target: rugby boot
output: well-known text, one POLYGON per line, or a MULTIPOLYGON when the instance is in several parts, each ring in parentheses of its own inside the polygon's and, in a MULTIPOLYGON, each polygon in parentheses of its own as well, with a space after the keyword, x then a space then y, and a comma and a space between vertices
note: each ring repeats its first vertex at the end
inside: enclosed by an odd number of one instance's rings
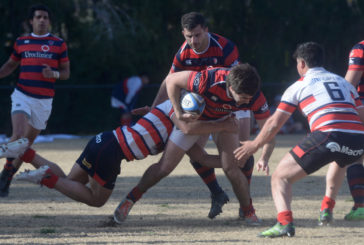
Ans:
POLYGON ((211 219, 215 218, 215 217, 221 213, 222 213, 222 209, 223 205, 227 203, 229 201, 229 197, 227 195, 224 191, 221 192, 215 195, 213 193, 211 196, 211 207, 208 216, 211 219))
POLYGON ((295 225, 294 227, 293 223, 289 223, 286 225, 282 225, 281 223, 277 222, 274 226, 269 229, 264 231, 259 234, 258 233, 258 237, 266 237, 273 238, 285 236, 292 237, 295 235, 295 225))
POLYGON ((333 215, 332 211, 328 209, 323 209, 325 210, 320 211, 320 213, 318 221, 318 225, 321 226, 329 226, 333 224, 334 218, 333 220, 333 215))
POLYGON ((18 156, 23 154, 28 147, 29 143, 28 139, 26 138, 21 138, 12 142, 6 143, 0 145, 0 158, 17 158, 18 156))
POLYGON ((364 221, 364 207, 360 207, 356 208, 353 207, 351 211, 347 214, 345 215, 344 219, 348 221, 364 221))
POLYGON ((128 216, 128 215, 134 204, 135 203, 131 200, 125 197, 120 203, 114 212, 114 221, 119 224, 122 224, 128 216))
POLYGON ((36 184, 40 184, 43 178, 46 177, 46 173, 49 168, 50 170, 50 167, 46 165, 44 165, 39 168, 34 170, 26 170, 23 172, 22 172, 15 176, 16 181, 17 180, 30 182, 36 184))
POLYGON ((248 215, 243 218, 246 224, 246 225, 251 226, 260 226, 262 222, 261 221, 254 212, 253 214, 248 215))
POLYGON ((251 226, 260 226, 262 222, 261 221, 257 216, 254 211, 249 214, 247 215, 244 215, 243 209, 239 208, 239 218, 245 221, 246 225, 251 226))

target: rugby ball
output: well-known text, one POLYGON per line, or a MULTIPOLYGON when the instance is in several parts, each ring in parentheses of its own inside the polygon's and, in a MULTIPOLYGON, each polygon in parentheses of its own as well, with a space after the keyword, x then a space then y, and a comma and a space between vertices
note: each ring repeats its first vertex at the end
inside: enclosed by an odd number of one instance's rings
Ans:
POLYGON ((181 94, 181 98, 180 102, 183 112, 188 113, 199 115, 201 115, 205 107, 205 103, 204 98, 200 95, 196 93, 187 91, 183 91, 181 94))

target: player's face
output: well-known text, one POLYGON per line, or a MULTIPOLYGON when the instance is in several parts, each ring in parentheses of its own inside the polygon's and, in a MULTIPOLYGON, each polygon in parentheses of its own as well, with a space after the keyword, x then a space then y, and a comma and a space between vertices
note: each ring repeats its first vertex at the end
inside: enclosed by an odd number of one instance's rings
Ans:
POLYGON ((239 94, 234 91, 231 86, 229 88, 230 94, 233 98, 237 105, 239 106, 243 104, 248 104, 251 100, 253 96, 246 94, 243 93, 239 94))
POLYGON ((200 24, 193 29, 191 30, 187 30, 185 27, 182 32, 187 42, 195 51, 200 52, 204 51, 207 48, 208 44, 208 27, 202 28, 200 24))
POLYGON ((49 19, 48 12, 40 10, 36 10, 34 14, 34 16, 32 20, 30 20, 30 23, 32 26, 34 34, 41 35, 43 35, 49 32, 50 21, 49 19))

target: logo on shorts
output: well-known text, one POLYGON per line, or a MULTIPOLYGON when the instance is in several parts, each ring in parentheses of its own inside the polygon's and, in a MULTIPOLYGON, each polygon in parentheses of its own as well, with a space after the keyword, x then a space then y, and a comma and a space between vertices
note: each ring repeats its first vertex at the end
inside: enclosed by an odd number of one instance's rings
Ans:
POLYGON ((92 166, 91 163, 87 162, 86 158, 85 157, 82 161, 82 164, 88 168, 89 170, 92 166))
POLYGON ((362 149, 357 150, 353 150, 346 146, 342 146, 342 148, 338 143, 334 142, 329 142, 326 146, 326 148, 330 149, 331 152, 338 152, 351 156, 357 156, 362 155, 364 150, 362 149))
POLYGON ((268 104, 266 102, 261 108, 262 112, 263 110, 264 112, 269 110, 268 104))
POLYGON ((96 143, 100 143, 102 140, 101 135, 102 137, 102 133, 101 133, 97 135, 96 136, 96 143))

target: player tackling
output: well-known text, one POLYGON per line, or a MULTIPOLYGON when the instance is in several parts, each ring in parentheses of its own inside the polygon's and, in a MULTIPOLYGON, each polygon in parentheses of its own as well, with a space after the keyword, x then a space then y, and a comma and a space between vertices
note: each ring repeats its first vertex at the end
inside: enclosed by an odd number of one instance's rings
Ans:
MULTIPOLYGON (((20 159, 25 162, 30 163, 37 169, 23 172, 17 175, 17 179, 43 185, 49 188, 57 190, 72 199, 76 201, 84 203, 90 206, 99 207, 103 206, 109 198, 114 188, 117 176, 120 174, 122 160, 131 161, 137 159, 143 159, 149 155, 155 155, 159 153, 163 150, 175 123, 178 127, 186 133, 196 134, 216 131, 237 132, 237 121, 233 118, 227 118, 226 120, 216 123, 196 121, 187 123, 176 119, 174 115, 171 103, 168 100, 159 105, 141 119, 132 127, 124 126, 117 127, 115 130, 103 132, 95 136, 90 140, 78 159, 67 176, 58 165, 38 155, 34 150, 30 148, 22 155, 20 159)), ((202 148, 198 147, 190 155, 191 158, 202 162, 208 166, 215 167, 218 163, 218 157, 207 155, 202 148)), ((0 152, 0 157, 16 156, 24 151, 28 146, 28 141, 20 142, 20 146, 9 143, 0 149, 4 149, 3 153, 0 152)))

